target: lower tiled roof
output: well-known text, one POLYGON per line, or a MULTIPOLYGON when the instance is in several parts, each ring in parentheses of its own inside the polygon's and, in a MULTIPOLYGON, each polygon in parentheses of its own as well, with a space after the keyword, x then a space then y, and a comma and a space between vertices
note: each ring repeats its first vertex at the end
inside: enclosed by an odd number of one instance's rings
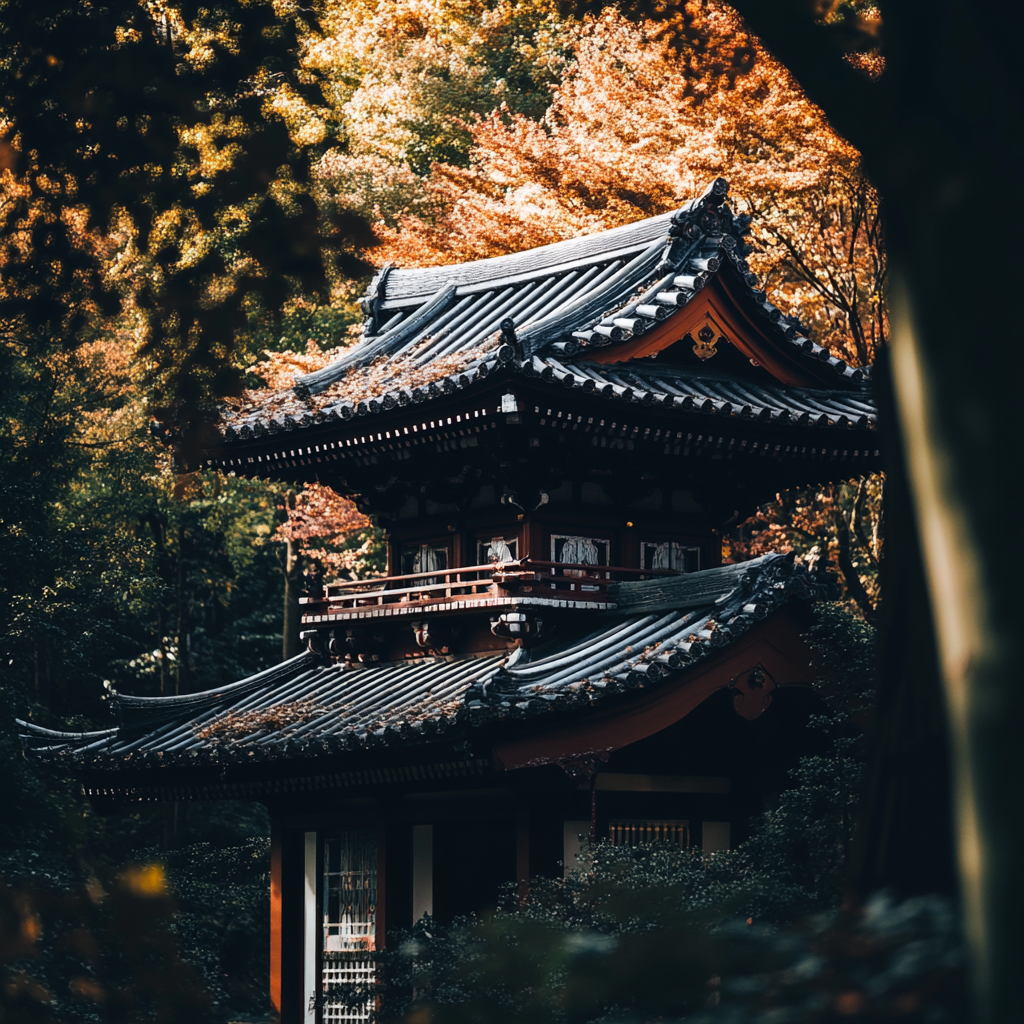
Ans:
POLYGON ((616 609, 593 613, 594 629, 571 636, 558 634, 535 649, 479 656, 449 656, 356 668, 323 664, 317 655, 306 653, 253 676, 218 689, 179 697, 143 698, 113 694, 113 705, 120 724, 115 728, 85 733, 62 732, 19 721, 22 743, 33 756, 77 770, 203 764, 243 764, 416 744, 554 711, 589 707, 613 695, 680 679, 693 666, 734 642, 757 622, 787 602, 836 597, 835 585, 823 573, 811 573, 785 556, 773 554, 751 561, 667 579, 612 584, 608 593, 616 609))

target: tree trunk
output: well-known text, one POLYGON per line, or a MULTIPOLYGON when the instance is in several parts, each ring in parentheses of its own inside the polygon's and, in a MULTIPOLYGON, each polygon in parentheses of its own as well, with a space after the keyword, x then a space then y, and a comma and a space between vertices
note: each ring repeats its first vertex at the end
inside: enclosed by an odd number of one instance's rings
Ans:
POLYGON ((298 553, 298 544, 289 538, 285 543, 284 559, 282 568, 284 577, 284 598, 282 640, 282 657, 286 660, 296 656, 299 651, 300 606, 298 601, 301 587, 301 559, 298 553))
MULTIPOLYGON (((1016 558, 1008 553, 1007 528, 1019 515, 1018 467, 1022 442, 1021 387, 1024 356, 1019 295, 1024 273, 1024 250, 1014 239, 1015 221, 1001 201, 1019 198, 1024 180, 1017 133, 1024 118, 1024 80, 1019 72, 1019 44, 1024 35, 1024 6, 1004 1, 971 6, 944 0, 881 0, 886 71, 876 82, 858 75, 842 56, 850 42, 813 21, 812 6, 803 0, 733 1, 841 133, 860 149, 885 202, 889 255, 893 398, 899 419, 901 443, 918 545, 930 602, 912 597, 903 644, 915 646, 896 663, 891 646, 886 652, 895 694, 886 714, 910 707, 921 675, 929 671, 928 623, 934 630, 949 722, 957 861, 971 964, 974 1024, 1024 1020, 1024 989, 1018 977, 1024 958, 1024 874, 1019 867, 1023 823, 1016 788, 1024 774, 1024 750, 1016 713, 1024 600, 1016 558)), ((881 790, 892 783, 878 776, 881 790)))
POLYGON ((175 696, 188 692, 189 658, 188 616, 186 606, 186 587, 185 536, 184 527, 179 525, 177 532, 177 576, 176 587, 177 621, 176 632, 177 656, 175 682, 175 696))
MULTIPOLYGON (((867 784, 851 866, 851 885, 860 899, 881 888, 892 887, 902 896, 936 892, 955 894, 957 887, 953 850, 948 731, 928 595, 901 446, 891 443, 887 454, 885 499, 887 534, 881 567, 882 599, 878 614, 879 656, 877 710, 867 784)), ((887 352, 877 366, 882 427, 890 438, 898 437, 890 392, 887 352)))
POLYGON ((165 612, 162 603, 157 612, 157 628, 159 640, 159 695, 164 697, 167 693, 168 679, 168 664, 166 639, 165 612))

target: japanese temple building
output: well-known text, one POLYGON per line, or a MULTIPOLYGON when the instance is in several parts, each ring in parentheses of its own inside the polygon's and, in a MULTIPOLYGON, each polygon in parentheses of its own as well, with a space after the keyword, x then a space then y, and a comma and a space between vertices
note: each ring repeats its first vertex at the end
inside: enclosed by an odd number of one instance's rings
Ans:
POLYGON ((630 845, 650 838, 720 850, 739 840, 764 795, 780 788, 804 741, 806 716, 815 708, 809 652, 801 635, 810 601, 836 596, 829 577, 779 554, 722 566, 720 531, 784 488, 855 477, 881 467, 868 371, 850 367, 808 339, 798 320, 773 307, 746 264, 745 221, 730 212, 724 179, 676 212, 593 235, 500 257, 430 269, 381 269, 364 299, 364 336, 337 361, 282 390, 261 392, 222 410, 204 464, 226 473, 326 485, 352 498, 387 530, 389 577, 329 584, 302 600, 303 654, 270 669, 208 692, 158 698, 112 695, 117 724, 97 733, 65 733, 20 723, 30 754, 73 770, 96 803, 227 797, 265 801, 272 818, 272 994, 285 1023, 360 1019, 319 996, 326 984, 368 976, 387 929, 409 926, 425 912, 444 919, 494 904, 498 885, 572 867, 582 833, 630 845))

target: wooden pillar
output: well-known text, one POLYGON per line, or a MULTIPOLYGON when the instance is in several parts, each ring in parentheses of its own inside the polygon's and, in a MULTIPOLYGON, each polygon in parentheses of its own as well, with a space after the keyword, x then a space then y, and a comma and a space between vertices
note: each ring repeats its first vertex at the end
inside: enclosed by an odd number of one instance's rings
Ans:
POLYGON ((280 1019, 282 1012, 282 957, 283 953, 282 934, 282 830, 276 815, 272 815, 271 820, 270 911, 270 1002, 280 1019))
POLYGON ((640 568, 639 533, 632 520, 627 518, 624 522, 624 528, 617 532, 621 548, 618 552, 613 553, 613 558, 611 564, 617 565, 627 568, 640 568))
POLYGON ((304 870, 305 836, 301 830, 284 828, 276 811, 271 813, 270 1001, 282 1024, 304 1024, 303 998, 304 980, 303 957, 304 870))
POLYGON ((524 553, 536 560, 546 561, 550 559, 550 546, 544 544, 545 534, 545 525, 542 521, 531 520, 516 523, 523 537, 524 553))
POLYGON ((722 531, 717 528, 712 528, 707 553, 706 561, 702 561, 702 568, 713 568, 722 565, 722 531))

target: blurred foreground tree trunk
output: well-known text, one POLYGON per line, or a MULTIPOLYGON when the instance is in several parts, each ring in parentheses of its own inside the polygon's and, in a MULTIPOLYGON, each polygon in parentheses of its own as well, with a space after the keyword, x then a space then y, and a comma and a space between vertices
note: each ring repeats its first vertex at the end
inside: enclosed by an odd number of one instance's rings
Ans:
MULTIPOLYGON (((1017 713, 1020 639, 1024 597, 1015 560, 1006 553, 1006 521, 1018 513, 1017 471, 1021 437, 1021 363, 1019 291, 1024 274, 1022 249, 1009 240, 1022 176, 1017 135, 1024 110, 1018 51, 1024 32, 1024 7, 1006 2, 969 6, 948 2, 880 2, 881 19, 859 16, 857 5, 824 5, 805 0, 735 0, 752 29, 792 72, 837 130, 862 151, 868 175, 881 191, 886 210, 890 273, 891 371, 887 383, 898 426, 888 436, 905 468, 906 503, 894 502, 889 548, 896 553, 895 578, 886 581, 899 628, 889 628, 882 653, 888 693, 882 693, 881 735, 920 737, 924 701, 935 707, 944 699, 950 740, 956 860, 971 958, 975 1024, 1024 1020, 1024 989, 1018 978, 1024 955, 1024 876, 1019 867, 1022 825, 1016 788, 1024 768, 1017 713), (857 70, 851 54, 871 51, 884 57, 884 72, 873 78, 857 70), (935 654, 942 686, 930 687, 935 654)), ((896 820, 928 791, 904 787, 906 775, 877 773, 873 823, 896 820), (896 802, 885 815, 876 810, 888 800, 896 802)), ((899 881, 911 871, 921 844, 904 834, 871 867, 875 881, 899 881)))

